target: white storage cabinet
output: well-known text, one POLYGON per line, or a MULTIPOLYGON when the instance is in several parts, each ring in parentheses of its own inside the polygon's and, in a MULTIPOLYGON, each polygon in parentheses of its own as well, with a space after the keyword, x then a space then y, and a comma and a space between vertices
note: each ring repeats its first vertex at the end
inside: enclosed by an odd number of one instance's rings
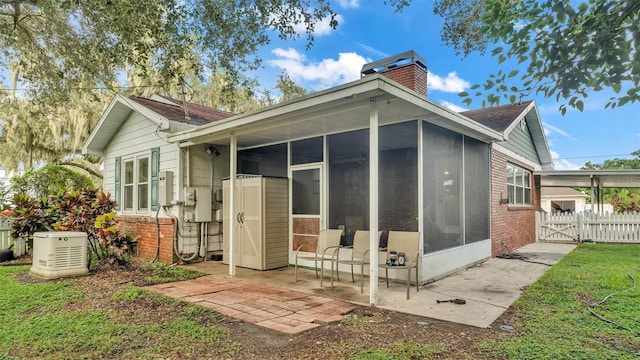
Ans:
POLYGON ((224 211, 223 222, 224 245, 223 258, 223 263, 229 264, 230 226, 235 226, 236 236, 234 246, 236 255, 235 262, 237 266, 260 270, 265 270, 288 266, 288 179, 256 176, 245 178, 238 178, 236 182, 235 197, 236 197, 235 214, 230 214, 230 205, 229 180, 223 181, 223 207, 224 211))

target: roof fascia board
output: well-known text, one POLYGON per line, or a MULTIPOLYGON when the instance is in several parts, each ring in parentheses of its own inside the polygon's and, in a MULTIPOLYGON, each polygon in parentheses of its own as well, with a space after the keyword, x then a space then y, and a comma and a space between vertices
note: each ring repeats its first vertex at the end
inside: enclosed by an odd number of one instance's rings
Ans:
POLYGON ((520 162, 528 165, 532 167, 534 171, 538 172, 538 171, 542 170, 542 165, 535 163, 528 159, 508 149, 497 143, 491 143, 492 149, 493 149, 502 153, 520 162))
POLYGON ((180 146, 183 147, 206 142, 214 142, 220 140, 228 139, 232 132, 237 136, 258 132, 269 129, 282 124, 291 125, 306 121, 319 115, 319 114, 330 115, 359 108, 369 108, 369 99, 364 97, 358 101, 350 102, 336 106, 332 106, 328 109, 323 107, 319 109, 307 108, 303 111, 295 113, 295 115, 284 116, 276 119, 271 119, 257 123, 250 123, 243 126, 237 126, 230 128, 214 130, 209 134, 198 137, 191 137, 189 141, 183 141, 180 146))
MULTIPOLYGON (((121 96, 121 101, 134 110, 142 115, 147 119, 154 124, 158 126, 159 130, 170 130, 170 121, 165 117, 134 101, 126 97, 121 96)), ((176 106, 176 104, 171 104, 176 106)))
POLYGON ((101 132, 101 129, 107 121, 114 107, 121 101, 122 95, 117 94, 112 100, 103 113, 98 123, 93 130, 83 145, 81 149, 82 153, 92 155, 102 156, 102 152, 91 148, 91 144, 99 133, 101 132))
POLYGON ((379 89, 377 76, 368 76, 355 82, 347 84, 349 86, 342 86, 315 93, 253 112, 234 116, 210 124, 204 125, 188 130, 173 134, 168 137, 169 142, 182 142, 209 135, 220 132, 229 132, 235 129, 249 126, 257 122, 265 119, 282 117, 286 114, 296 112, 303 112, 313 107, 343 99, 352 99, 357 100, 361 94, 379 89))
MULTIPOLYGON (((220 134, 220 138, 226 137, 231 133, 266 119, 273 118, 288 119, 285 121, 291 121, 291 117, 285 114, 297 112, 296 117, 304 114, 305 110, 314 107, 345 99, 362 100, 367 99, 371 96, 362 97, 368 92, 381 91, 434 113, 453 122, 454 126, 443 122, 439 125, 447 127, 455 131, 486 141, 500 141, 504 139, 500 133, 493 130, 432 102, 412 91, 380 74, 373 74, 347 84, 315 93, 250 113, 237 115, 214 123, 205 125, 168 136, 168 142, 183 142, 187 145, 195 142, 194 140, 199 138, 211 141, 219 137, 211 134, 220 134)), ((254 132, 257 128, 253 126, 250 131, 254 132)), ((271 123, 264 126, 275 126, 271 123)))
POLYGON ((407 88, 392 80, 385 77, 381 81, 381 88, 386 92, 431 112, 435 113, 453 122, 455 126, 451 126, 451 124, 437 123, 436 124, 447 128, 476 138, 482 134, 482 140, 489 142, 494 141, 504 141, 503 135, 500 133, 449 109, 435 103, 423 96, 407 88), (465 132, 464 128, 470 130, 465 132))
POLYGON ((532 111, 536 119, 531 119, 527 118, 527 122, 531 121, 535 121, 534 127, 536 134, 532 134, 534 141, 534 146, 535 146, 541 161, 543 169, 553 169, 554 166, 553 159, 544 130, 537 106, 535 104, 535 100, 530 104, 532 105, 530 111, 532 111))
POLYGON ((504 133, 505 140, 508 140, 508 136, 511 131, 519 124, 522 119, 526 119, 524 120, 527 121, 526 116, 534 106, 536 102, 532 101, 516 118, 504 131, 503 133, 504 133))

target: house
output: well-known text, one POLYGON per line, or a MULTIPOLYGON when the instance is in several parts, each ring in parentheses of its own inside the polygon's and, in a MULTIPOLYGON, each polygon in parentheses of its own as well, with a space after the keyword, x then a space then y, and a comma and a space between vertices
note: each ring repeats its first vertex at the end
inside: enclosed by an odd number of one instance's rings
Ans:
POLYGON ((550 213, 560 212, 563 213, 569 212, 574 213, 580 213, 587 210, 587 199, 589 195, 571 188, 563 187, 541 187, 541 207, 543 211, 550 213))
MULTIPOLYGON (((115 97, 84 147, 84 152, 103 155, 105 164, 104 188, 121 200, 120 218, 141 240, 141 255, 150 257, 159 246, 162 259, 168 262, 174 236, 178 239, 175 254, 183 258, 198 255, 207 257, 214 252, 226 252, 231 276, 246 258, 265 257, 265 224, 251 222, 262 216, 251 213, 240 200, 268 197, 254 189, 243 188, 244 178, 282 178, 288 184, 275 197, 285 197, 285 262, 291 263, 295 249, 302 243, 315 242, 320 228, 344 229, 342 243, 349 245, 355 231, 364 229, 412 231, 422 233, 420 282, 427 282, 484 260, 499 253, 535 241, 534 212, 540 208, 540 188, 535 173, 553 166, 535 102, 457 113, 427 98, 427 72, 425 60, 413 50, 364 65, 359 80, 244 114, 224 114, 203 125, 185 124, 186 116, 171 117, 161 111, 163 103, 178 112, 178 101, 115 97), (151 164, 148 177, 141 175, 146 170, 145 159, 151 164), (155 187, 153 165, 158 172, 158 183, 155 187), (139 205, 147 196, 149 200, 147 208, 139 205)), ((370 267, 370 292, 372 305, 377 302, 377 268, 370 267)), ((371 263, 379 262, 377 231, 371 231, 371 263)), ((268 200, 257 207, 269 213, 268 200)), ((391 275, 401 279, 405 272, 391 275)))
MULTIPOLYGON (((185 113, 183 103, 177 100, 155 95, 150 98, 116 95, 107 108, 82 148, 84 154, 103 156, 104 180, 103 187, 118 204, 118 221, 126 232, 137 237, 139 242, 138 255, 148 258, 158 256, 161 261, 172 263, 179 260, 180 253, 204 253, 217 249, 215 241, 222 242, 218 224, 214 222, 203 235, 199 224, 194 221, 194 208, 189 206, 160 207, 161 193, 176 193, 186 188, 191 191, 202 186, 211 187, 228 167, 220 162, 216 163, 215 158, 218 153, 211 154, 205 149, 199 152, 181 149, 178 144, 166 142, 166 135, 229 117, 230 113, 190 103, 185 113), (182 169, 190 168, 190 161, 207 163, 210 169, 190 176, 182 169), (186 219, 180 223, 180 233, 184 236, 178 237, 175 219, 186 219), (179 255, 174 253, 174 239, 178 240, 175 247, 180 249, 179 255), (211 176, 216 165, 223 169, 215 172, 216 178, 211 176)), ((185 198, 181 195, 171 199, 185 198)))

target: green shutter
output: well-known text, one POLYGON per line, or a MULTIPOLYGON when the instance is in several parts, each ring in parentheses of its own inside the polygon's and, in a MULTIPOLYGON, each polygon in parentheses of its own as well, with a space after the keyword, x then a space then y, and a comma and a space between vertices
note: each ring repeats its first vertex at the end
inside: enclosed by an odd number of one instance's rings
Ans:
POLYGON ((151 150, 151 210, 157 210, 159 203, 159 172, 160 158, 159 160, 160 152, 160 148, 155 148, 151 150))
POLYGON ((115 162, 115 178, 114 199, 115 203, 116 201, 116 205, 115 209, 120 211, 121 194, 121 157, 116 157, 115 162))

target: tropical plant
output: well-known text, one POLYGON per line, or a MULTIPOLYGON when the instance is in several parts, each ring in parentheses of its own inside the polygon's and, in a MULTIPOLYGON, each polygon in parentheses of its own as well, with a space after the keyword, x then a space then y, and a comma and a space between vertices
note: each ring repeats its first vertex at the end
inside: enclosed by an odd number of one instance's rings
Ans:
MULTIPOLYGON (((635 188, 631 189, 617 188, 604 188, 602 191, 603 202, 612 204, 615 211, 619 212, 630 211, 640 211, 640 209, 637 209, 640 203, 640 189, 635 188)), ((619 158, 609 159, 600 164, 596 163, 588 162, 583 165, 582 170, 626 170, 640 169, 640 149, 631 153, 632 159, 619 158)), ((578 190, 584 192, 589 195, 591 194, 591 188, 578 188, 578 190)))
POLYGON ((127 263, 134 247, 137 243, 135 239, 122 233, 118 228, 115 221, 115 202, 111 200, 109 194, 99 193, 94 189, 83 189, 79 191, 72 191, 46 197, 33 198, 25 194, 14 194, 14 209, 8 217, 12 220, 12 237, 17 238, 24 238, 28 240, 28 245, 32 243, 34 233, 41 231, 77 231, 86 233, 91 252, 99 262, 107 262, 113 265, 123 265, 127 263))

